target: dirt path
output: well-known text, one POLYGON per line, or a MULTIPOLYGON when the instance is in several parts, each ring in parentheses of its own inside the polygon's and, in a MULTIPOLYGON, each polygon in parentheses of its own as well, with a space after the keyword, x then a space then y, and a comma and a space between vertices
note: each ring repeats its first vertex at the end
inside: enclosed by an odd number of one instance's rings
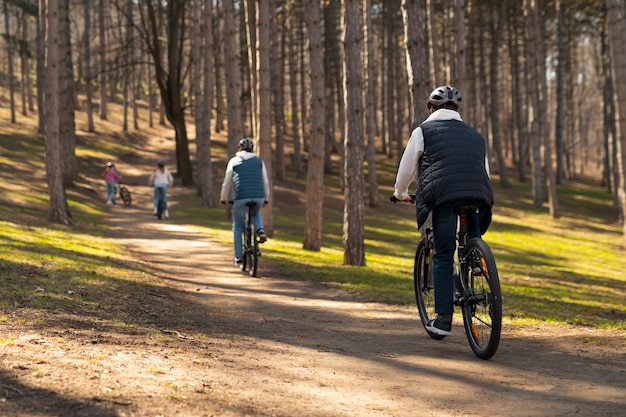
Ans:
POLYGON ((419 327, 416 309, 363 301, 353 295, 321 285, 270 276, 261 263, 259 278, 248 277, 231 264, 231 248, 218 245, 192 230, 176 223, 176 195, 190 190, 172 189, 172 219, 159 221, 150 215, 149 187, 133 186, 133 207, 112 206, 109 231, 138 258, 145 262, 144 268, 166 285, 120 296, 125 304, 137 304, 138 325, 127 329, 105 318, 87 317, 88 326, 69 323, 23 332, 11 343, 0 346, 0 356, 5 371, 0 370, 0 416, 279 416, 344 417, 431 416, 625 416, 626 402, 626 348, 623 335, 574 327, 505 328, 499 351, 489 362, 474 358, 458 320, 451 336, 441 341, 431 340, 419 327))
MULTIPOLYGON (((145 261, 173 287, 186 293, 184 298, 198 318, 196 327, 186 333, 200 335, 197 339, 191 338, 183 352, 156 355, 139 351, 134 353, 134 359, 145 357, 165 372, 157 378, 163 380, 174 379, 184 386, 180 392, 188 399, 176 403, 177 415, 378 416, 450 416, 469 415, 492 416, 624 416, 626 403, 626 349, 623 336, 588 329, 555 327, 505 329, 499 351, 491 361, 477 360, 470 351, 460 322, 456 323, 453 336, 440 341, 431 340, 419 327, 416 309, 362 301, 347 293, 301 281, 278 279, 264 275, 262 265, 259 278, 248 277, 231 264, 231 250, 208 241, 205 237, 170 220, 159 222, 146 215, 146 204, 137 203, 132 210, 117 210, 111 229, 134 254, 145 261)), ((137 401, 137 412, 128 415, 175 415, 147 401, 137 401)), ((136 384, 144 386, 141 375, 133 375, 136 384)), ((175 220, 175 202, 171 213, 175 220)))

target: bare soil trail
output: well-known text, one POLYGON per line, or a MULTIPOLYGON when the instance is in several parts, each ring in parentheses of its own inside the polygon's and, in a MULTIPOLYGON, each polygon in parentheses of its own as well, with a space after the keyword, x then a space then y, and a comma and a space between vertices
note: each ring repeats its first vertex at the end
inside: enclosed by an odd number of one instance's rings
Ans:
POLYGON ((261 261, 258 278, 249 277, 231 263, 232 249, 215 243, 193 229, 176 223, 176 196, 192 190, 174 187, 169 193, 171 218, 159 221, 151 214, 151 188, 133 185, 133 205, 110 207, 110 234, 142 262, 142 268, 160 279, 164 286, 119 296, 135 306, 139 325, 123 331, 106 319, 94 317, 91 329, 68 324, 55 330, 25 332, 13 343, 0 347, 3 368, 12 372, 0 372, 0 416, 281 416, 341 417, 438 416, 623 416, 626 412, 626 348, 623 334, 577 327, 550 326, 522 327, 505 326, 499 352, 489 362, 474 358, 457 317, 452 336, 436 342, 421 330, 416 308, 367 301, 337 288, 276 276, 261 261))

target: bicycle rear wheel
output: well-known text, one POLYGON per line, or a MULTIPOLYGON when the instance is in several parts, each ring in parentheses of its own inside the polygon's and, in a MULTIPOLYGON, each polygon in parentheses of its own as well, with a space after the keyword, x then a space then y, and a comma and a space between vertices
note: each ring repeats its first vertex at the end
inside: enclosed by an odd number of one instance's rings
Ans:
POLYGON ((132 201, 131 194, 129 190, 125 187, 121 187, 119 193, 120 196, 125 206, 130 206, 132 201))
MULTIPOLYGON (((434 297, 434 285, 431 260, 432 260, 430 247, 428 247, 426 238, 422 238, 419 243, 416 250, 414 266, 414 289, 416 301, 422 324, 425 328, 430 319, 436 317, 434 297)), ((433 339, 440 340, 446 336, 437 335, 427 330, 427 332, 433 339)))
POLYGON ((250 276, 255 277, 257 276, 258 258, 259 253, 258 240, 254 228, 251 228, 251 233, 250 231, 251 239, 250 237, 251 242, 250 251, 251 255, 250 262, 251 260, 249 272, 250 276))
POLYGON ((475 355, 482 359, 489 359, 495 354, 499 344, 501 334, 502 312, 502 302, 498 271, 493 254, 487 243, 478 237, 470 240, 466 250, 466 257, 465 270, 461 272, 462 279, 467 279, 470 294, 466 294, 462 306, 463 321, 469 343, 475 355))

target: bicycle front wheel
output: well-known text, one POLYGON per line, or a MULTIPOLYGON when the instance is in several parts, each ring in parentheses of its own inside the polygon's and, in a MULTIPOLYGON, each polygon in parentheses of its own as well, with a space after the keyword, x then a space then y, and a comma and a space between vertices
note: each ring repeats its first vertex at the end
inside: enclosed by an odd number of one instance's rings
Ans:
MULTIPOLYGON (((422 324, 425 328, 431 318, 435 318, 434 284, 432 268, 432 254, 426 238, 422 238, 419 243, 416 250, 414 266, 414 289, 416 302, 422 324)), ((427 331, 431 338, 438 340, 442 339, 446 336, 437 335, 431 332, 427 331)))
POLYGON ((470 345, 475 355, 482 359, 489 359, 495 354, 499 344, 501 334, 502 312, 502 299, 498 272, 493 254, 487 243, 479 238, 472 238, 466 249, 466 260, 464 271, 461 271, 461 279, 467 279, 469 294, 464 294, 462 306, 462 311, 465 330, 470 345))
POLYGON ((249 227, 245 227, 243 234, 243 254, 241 268, 242 271, 250 270, 253 264, 251 245, 251 232, 249 227))

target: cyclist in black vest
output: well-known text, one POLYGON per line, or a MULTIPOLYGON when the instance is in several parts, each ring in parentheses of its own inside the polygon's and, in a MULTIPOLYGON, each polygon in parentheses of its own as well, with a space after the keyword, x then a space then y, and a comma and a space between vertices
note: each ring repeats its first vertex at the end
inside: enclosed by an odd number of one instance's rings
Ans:
POLYGON ((251 218, 257 232, 259 243, 263 243, 268 239, 263 229, 263 222, 261 214, 261 207, 269 201, 269 184, 267 172, 264 162, 252 152, 254 145, 252 140, 248 138, 242 138, 239 144, 239 150, 236 154, 228 163, 221 191, 220 204, 224 207, 228 202, 230 194, 234 190, 233 212, 234 262, 238 264, 242 262, 242 236, 247 209, 246 203, 255 201, 256 205, 252 209, 251 218))
POLYGON ((479 215, 471 216, 468 238, 478 237, 486 232, 491 220, 491 209, 494 203, 485 141, 481 134, 462 120, 459 111, 463 97, 455 87, 441 86, 431 92, 427 105, 431 115, 413 131, 400 162, 394 188, 394 196, 401 201, 409 202, 408 187, 417 176, 416 205, 417 228, 423 227, 431 211, 434 241, 433 269, 435 296, 435 310, 438 316, 429 322, 426 329, 435 334, 446 336, 451 334, 453 310, 453 275, 457 217, 452 210, 456 205, 473 204, 479 207, 479 215))

